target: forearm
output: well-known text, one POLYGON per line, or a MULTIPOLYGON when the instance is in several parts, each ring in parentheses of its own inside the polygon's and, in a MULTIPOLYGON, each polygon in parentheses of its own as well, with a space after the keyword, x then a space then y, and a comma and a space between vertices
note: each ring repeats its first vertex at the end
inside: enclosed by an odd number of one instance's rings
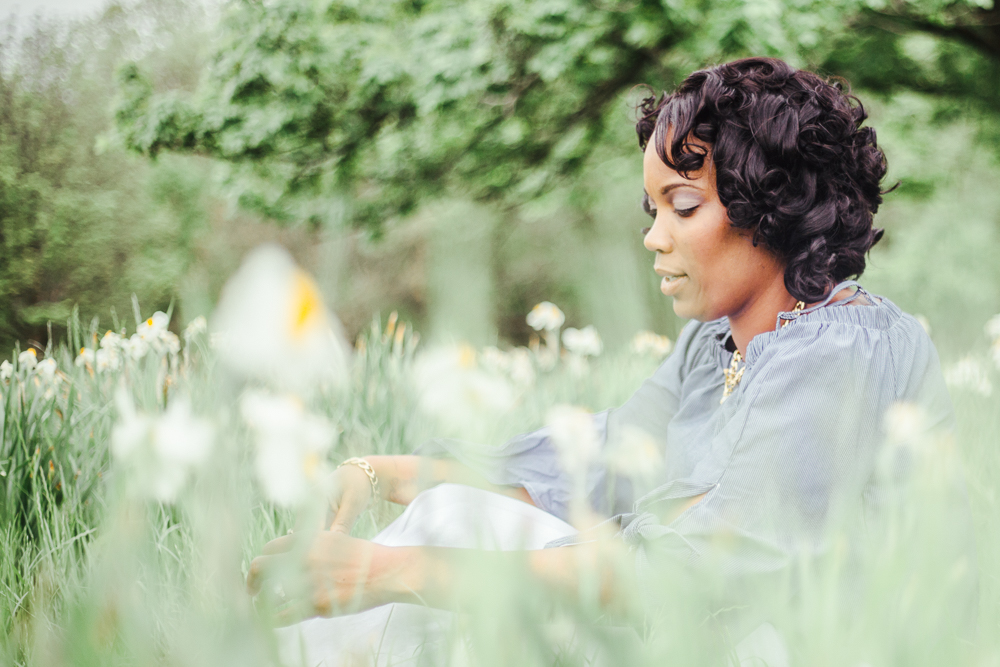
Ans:
POLYGON ((371 456, 365 457, 374 469, 380 481, 380 493, 384 499, 406 506, 422 491, 442 483, 459 483, 503 494, 533 504, 527 492, 521 487, 500 486, 492 484, 481 475, 459 462, 452 459, 438 459, 424 456, 406 455, 395 456, 371 456))
POLYGON ((603 539, 588 544, 528 551, 491 551, 430 547, 382 547, 373 555, 370 603, 409 602, 444 608, 462 607, 464 598, 481 594, 481 582, 507 576, 533 587, 543 586, 554 598, 577 600, 590 598, 607 611, 626 616, 636 610, 638 592, 632 561, 620 539, 603 539))

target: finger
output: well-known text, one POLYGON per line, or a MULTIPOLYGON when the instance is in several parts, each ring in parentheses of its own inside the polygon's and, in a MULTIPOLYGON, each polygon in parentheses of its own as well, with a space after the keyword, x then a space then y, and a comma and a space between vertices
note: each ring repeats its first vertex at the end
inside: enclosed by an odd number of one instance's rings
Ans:
POLYGON ((260 591, 263 584, 267 576, 267 569, 270 563, 275 557, 264 555, 254 559, 250 564, 246 582, 247 593, 252 596, 256 596, 260 591))
POLYGON ((262 554, 267 555, 274 555, 290 551, 293 546, 295 537, 294 533, 289 535, 281 536, 265 544, 262 550, 262 554))

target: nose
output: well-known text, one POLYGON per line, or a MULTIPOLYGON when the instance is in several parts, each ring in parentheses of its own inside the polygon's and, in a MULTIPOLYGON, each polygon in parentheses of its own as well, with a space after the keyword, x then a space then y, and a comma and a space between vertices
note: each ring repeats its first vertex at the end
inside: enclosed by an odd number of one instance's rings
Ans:
POLYGON ((657 214, 652 225, 646 233, 643 242, 645 248, 651 252, 668 253, 672 251, 673 247, 672 238, 665 215, 657 214))

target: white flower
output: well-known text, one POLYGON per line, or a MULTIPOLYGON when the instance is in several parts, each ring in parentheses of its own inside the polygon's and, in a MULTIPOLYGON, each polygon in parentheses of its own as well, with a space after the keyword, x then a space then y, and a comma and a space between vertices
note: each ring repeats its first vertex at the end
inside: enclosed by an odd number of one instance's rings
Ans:
POLYGON ((296 389, 313 387, 327 379, 342 385, 346 380, 348 357, 347 347, 342 339, 339 322, 327 311, 318 288, 312 278, 299 268, 284 249, 274 245, 264 245, 251 252, 235 275, 226 284, 213 320, 214 329, 225 334, 226 344, 218 350, 231 368, 247 376, 269 379, 296 389))
POLYGON ((79 353, 74 362, 76 367, 93 367, 96 357, 94 350, 87 348, 81 348, 79 353))
POLYGON ((162 331, 153 346, 161 353, 166 353, 174 355, 179 354, 181 346, 179 337, 171 331, 162 331))
POLYGON ((631 425, 626 425, 622 430, 618 440, 609 451, 607 461, 609 469, 620 475, 645 483, 650 483, 658 478, 664 466, 664 459, 657 446, 655 439, 643 430, 631 425))
POLYGON ((193 415, 190 400, 184 396, 179 396, 172 399, 166 410, 155 423, 153 429, 153 440, 154 450, 162 461, 187 466, 197 465, 204 462, 210 453, 213 437, 213 429, 208 421, 193 415))
POLYGON ((929 427, 926 415, 920 407, 912 403, 906 402, 896 402, 887 409, 883 420, 883 424, 888 441, 894 444, 913 445, 926 437, 929 427))
POLYGON ((10 361, 4 360, 0 365, 0 379, 4 380, 8 380, 12 377, 14 372, 14 368, 10 361))
POLYGON ((126 392, 121 389, 115 397, 120 419, 113 428, 111 442, 112 452, 118 460, 133 467, 134 476, 130 477, 134 491, 162 502, 173 502, 193 469, 206 461, 210 453, 214 435, 212 426, 208 421, 193 415, 189 399, 183 396, 174 397, 163 414, 154 416, 138 412, 126 392))
POLYGON ((117 370, 120 366, 120 357, 117 348, 102 348, 97 350, 94 356, 95 362, 95 370, 99 373, 109 370, 117 370))
POLYGON ((37 364, 37 353, 35 349, 30 348, 20 353, 18 357, 18 364, 20 368, 30 370, 34 369, 37 364))
POLYGON ((53 358, 47 357, 36 365, 36 372, 43 381, 50 384, 56 380, 57 364, 53 358))
POLYGON ((984 327, 984 330, 988 338, 992 341, 1000 340, 1000 313, 990 318, 986 323, 984 327))
POLYGON ((100 349, 116 350, 121 348, 124 342, 124 336, 109 330, 105 333, 100 342, 100 349))
MULTIPOLYGON (((996 340, 992 342, 990 349, 991 355, 993 362, 997 369, 1000 369, 1000 338, 996 340)), ((2 371, 0 371, 0 375, 2 375, 2 371)))
POLYGON ((489 372, 477 365, 475 351, 471 346, 462 344, 426 350, 416 358, 413 377, 420 407, 425 413, 437 419, 440 424, 458 435, 472 439, 482 438, 487 434, 491 420, 500 416, 512 407, 516 398, 512 386, 502 375, 489 372))
POLYGON ((325 471, 325 456, 338 432, 325 418, 306 412, 301 402, 290 396, 277 396, 251 390, 242 397, 240 404, 242 416, 255 430, 257 435, 257 448, 256 467, 257 475, 266 496, 275 503, 286 506, 297 505, 307 498, 309 490, 323 479, 325 471))
POLYGON ((127 358, 133 361, 139 361, 149 352, 149 343, 140 334, 136 333, 129 338, 121 340, 121 348, 127 358))
POLYGON ((189 322, 183 332, 183 337, 185 340, 189 340, 207 332, 207 319, 203 316, 199 315, 189 322))
POLYGON ((649 355, 659 359, 664 357, 670 353, 673 343, 668 337, 656 334, 649 331, 641 331, 632 339, 631 348, 634 353, 642 355, 649 355))
POLYGON ((510 368, 510 359, 508 354, 496 347, 491 346, 482 349, 480 356, 481 365, 484 369, 494 372, 507 372, 510 368))
POLYGON ((557 451, 561 464, 565 470, 579 477, 585 473, 588 467, 598 456, 600 444, 598 435, 594 425, 593 416, 582 408, 568 405, 557 405, 549 410, 546 421, 550 429, 552 441, 557 451))
POLYGON ((927 335, 930 336, 932 332, 931 325, 929 319, 925 315, 921 314, 915 314, 914 317, 924 330, 927 335))
POLYGON ((526 318, 527 324, 537 331, 543 330, 550 331, 559 329, 565 321, 565 315, 559 308, 550 302, 544 301, 534 306, 526 318))
POLYGON ((562 334, 562 340, 565 347, 569 352, 582 356, 596 356, 600 355, 603 349, 603 344, 596 330, 592 325, 589 325, 583 329, 567 328, 562 334))
POLYGON ((169 324, 169 317, 161 311, 157 311, 149 318, 138 325, 136 332, 137 335, 151 343, 157 339, 162 333, 166 331, 169 324))
POLYGON ((530 353, 526 348, 518 347, 511 351, 508 356, 509 364, 509 374, 514 383, 518 386, 523 388, 532 386, 536 378, 536 374, 530 353))
POLYGON ((945 380, 949 387, 955 389, 972 391, 986 397, 992 394, 993 387, 986 371, 981 363, 975 357, 967 356, 945 369, 944 374, 945 380))

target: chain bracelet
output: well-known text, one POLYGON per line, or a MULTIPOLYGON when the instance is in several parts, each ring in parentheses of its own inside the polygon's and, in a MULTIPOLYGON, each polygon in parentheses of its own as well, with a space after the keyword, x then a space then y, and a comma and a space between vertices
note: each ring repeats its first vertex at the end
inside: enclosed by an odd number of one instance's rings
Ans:
POLYGON ((346 465, 354 465, 360 468, 367 476, 372 487, 373 497, 378 498, 379 494, 378 479, 374 469, 368 461, 363 458, 356 457, 352 457, 345 460, 338 465, 338 469, 346 465))

